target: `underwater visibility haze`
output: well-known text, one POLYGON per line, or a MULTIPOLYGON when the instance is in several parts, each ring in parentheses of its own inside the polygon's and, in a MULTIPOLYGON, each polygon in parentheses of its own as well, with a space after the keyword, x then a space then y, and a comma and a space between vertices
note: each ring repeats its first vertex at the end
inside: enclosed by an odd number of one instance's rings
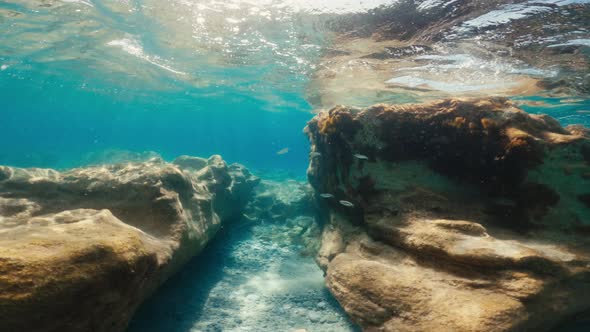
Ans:
POLYGON ((9 2, 2 2, 1 80, 3 95, 3 135, 20 144, 2 145, 2 162, 10 165, 52 167, 73 167, 92 160, 97 151, 116 150, 141 152, 151 150, 170 158, 182 154, 201 155, 222 154, 229 160, 250 163, 252 167, 271 169, 278 168, 301 174, 305 168, 307 143, 300 131, 310 117, 311 107, 303 96, 305 82, 323 39, 311 30, 311 23, 301 23, 295 8, 281 4, 232 3, 213 1, 132 2, 118 1, 96 2, 9 2), (287 147, 291 153, 277 158, 275 152, 287 147))
POLYGON ((590 239, 590 0, 322 0, 0 0, 0 173, 0 331, 487 331, 587 331, 590 325, 590 239))

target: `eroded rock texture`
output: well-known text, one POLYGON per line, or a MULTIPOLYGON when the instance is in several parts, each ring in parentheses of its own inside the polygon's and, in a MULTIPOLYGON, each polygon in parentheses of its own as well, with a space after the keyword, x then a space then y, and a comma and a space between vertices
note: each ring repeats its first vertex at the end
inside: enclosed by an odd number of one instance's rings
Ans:
POLYGON ((61 173, 46 169, 24 169, 0 167, 0 331, 123 331, 136 308, 149 294, 181 266, 201 250, 225 222, 239 215, 251 190, 259 181, 240 165, 228 165, 217 155, 200 163, 178 162, 178 166, 155 158, 145 162, 100 166, 77 169, 61 173))
POLYGON ((590 307, 590 257, 589 252, 590 206, 587 199, 590 189, 590 137, 583 127, 562 127, 551 117, 526 114, 504 98, 468 100, 447 100, 421 105, 377 105, 363 110, 341 107, 319 113, 306 127, 316 157, 311 160, 308 177, 316 192, 334 194, 334 198, 317 197, 318 203, 328 208, 318 262, 326 271, 327 285, 351 317, 367 331, 546 331, 565 318, 590 307), (341 199, 353 203, 352 208, 341 204, 341 199))
POLYGON ((274 221, 281 221, 302 216, 313 216, 315 211, 315 207, 313 203, 313 191, 307 182, 301 182, 294 180, 278 181, 266 180, 262 180, 259 185, 255 188, 250 201, 245 208, 245 217, 251 220, 274 221))

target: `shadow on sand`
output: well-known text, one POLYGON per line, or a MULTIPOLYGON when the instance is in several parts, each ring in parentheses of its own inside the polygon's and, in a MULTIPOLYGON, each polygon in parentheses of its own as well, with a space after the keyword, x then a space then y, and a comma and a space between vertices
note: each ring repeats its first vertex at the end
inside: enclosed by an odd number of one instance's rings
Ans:
POLYGON ((128 332, 184 332, 195 331, 210 332, 233 331, 274 331, 278 328, 287 332, 297 327, 306 328, 310 332, 320 329, 324 331, 358 331, 348 320, 336 301, 325 287, 319 270, 311 258, 292 254, 290 248, 278 248, 274 241, 261 239, 275 231, 259 223, 235 223, 223 229, 198 257, 192 260, 178 273, 170 279, 149 299, 139 308, 129 325, 128 332), (265 279, 272 264, 288 271, 275 274, 276 278, 265 279), (267 292, 276 284, 300 285, 294 289, 281 287, 279 293, 267 292), (258 280, 261 288, 251 288, 252 280, 258 280), (308 284, 310 278, 314 281, 308 284))

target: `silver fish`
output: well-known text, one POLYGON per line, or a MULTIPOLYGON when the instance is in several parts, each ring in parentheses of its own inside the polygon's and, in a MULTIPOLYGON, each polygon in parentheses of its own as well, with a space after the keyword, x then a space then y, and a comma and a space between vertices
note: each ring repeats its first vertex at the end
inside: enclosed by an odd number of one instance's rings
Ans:
POLYGON ((321 153, 317 152, 311 152, 310 155, 313 159, 313 157, 317 157, 321 156, 321 153))
POLYGON ((348 201, 344 200, 340 200, 339 203, 344 206, 349 207, 354 207, 354 204, 348 201))
POLYGON ((358 154, 356 154, 352 155, 358 159, 363 160, 367 160, 369 159, 366 155, 358 154))
POLYGON ((327 193, 324 193, 320 194, 320 197, 325 198, 333 198, 334 196, 333 194, 327 193))
POLYGON ((284 148, 282 149, 275 153, 278 155, 283 155, 289 152, 289 148, 284 148))

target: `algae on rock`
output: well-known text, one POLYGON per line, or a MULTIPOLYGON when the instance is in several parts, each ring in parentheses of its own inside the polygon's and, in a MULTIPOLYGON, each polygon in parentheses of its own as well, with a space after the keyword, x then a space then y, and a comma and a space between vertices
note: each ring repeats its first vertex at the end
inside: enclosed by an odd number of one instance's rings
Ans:
POLYGON ((327 285, 349 315, 367 331, 483 331, 548 330, 567 317, 590 308, 590 301, 586 295, 590 290, 590 208, 583 199, 590 191, 589 135, 580 127, 562 128, 554 119, 541 115, 529 115, 504 98, 465 100, 452 99, 420 105, 378 105, 362 110, 340 107, 318 114, 306 128, 313 150, 322 154, 310 162, 308 177, 316 193, 334 193, 334 199, 318 199, 318 203, 327 209, 318 263, 326 272, 327 285), (354 159, 353 154, 365 154, 369 160, 354 159), (339 200, 354 202, 354 207, 343 206, 339 200))

